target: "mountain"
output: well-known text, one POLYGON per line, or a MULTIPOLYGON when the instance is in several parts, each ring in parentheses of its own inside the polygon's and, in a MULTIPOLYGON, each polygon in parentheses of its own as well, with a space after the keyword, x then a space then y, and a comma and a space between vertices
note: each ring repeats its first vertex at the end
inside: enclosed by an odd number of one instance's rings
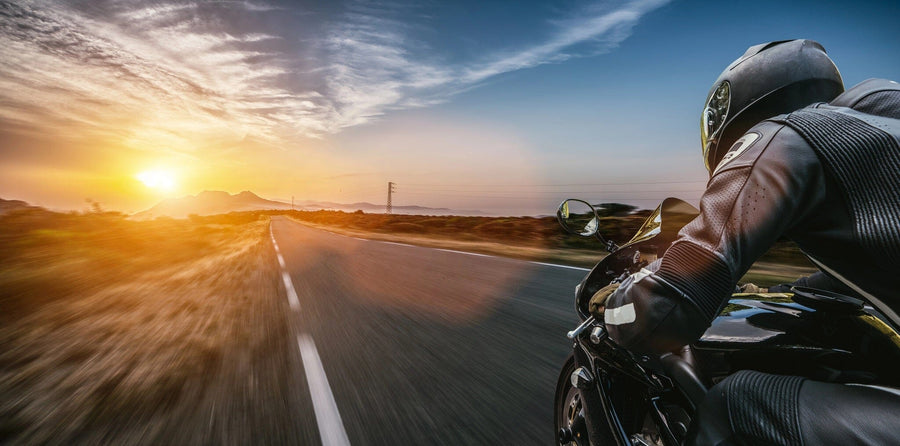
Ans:
POLYGON ((184 218, 192 214, 203 215, 212 215, 232 212, 275 209, 290 209, 290 204, 271 200, 264 199, 249 191, 245 191, 232 195, 222 191, 204 191, 196 195, 179 198, 167 199, 148 209, 132 215, 133 218, 142 219, 166 216, 177 218, 184 218))
MULTIPOLYGON (((284 210, 291 209, 291 204, 279 201, 264 199, 249 191, 244 191, 238 194, 232 195, 222 191, 204 191, 197 195, 165 200, 150 208, 132 215, 135 219, 149 219, 161 216, 167 216, 177 218, 184 218, 192 214, 203 215, 211 215, 241 211, 266 210, 284 210)), ((321 210, 338 210, 348 212, 353 212, 359 210, 370 213, 381 213, 385 212, 385 206, 364 202, 345 204, 341 203, 304 200, 295 203, 294 209, 310 211, 321 210)), ((471 210, 463 211, 457 211, 447 208, 433 208, 414 206, 393 206, 393 212, 399 214, 448 215, 485 215, 481 212, 471 210)))
POLYGON ((0 215, 13 211, 21 209, 36 208, 36 206, 31 206, 26 202, 19 200, 7 200, 0 198, 0 215))
MULTIPOLYGON (((298 202, 295 206, 295 209, 302 210, 339 210, 347 212, 352 212, 359 210, 370 213, 385 213, 385 205, 381 204, 374 204, 367 202, 359 202, 348 204, 307 200, 298 202)), ((436 208, 413 205, 396 205, 392 207, 393 214, 426 215, 458 215, 473 216, 486 215, 482 212, 477 210, 456 210, 448 208, 436 208)))

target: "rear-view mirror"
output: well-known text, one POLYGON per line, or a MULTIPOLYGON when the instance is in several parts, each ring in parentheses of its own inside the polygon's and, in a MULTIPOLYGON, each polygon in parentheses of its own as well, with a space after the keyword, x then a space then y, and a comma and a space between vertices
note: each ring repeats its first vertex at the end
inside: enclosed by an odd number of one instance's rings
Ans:
POLYGON ((591 205, 585 201, 574 199, 567 199, 561 203, 557 211, 557 217, 560 224, 566 232, 583 237, 593 237, 597 234, 599 227, 599 218, 596 209, 591 205))

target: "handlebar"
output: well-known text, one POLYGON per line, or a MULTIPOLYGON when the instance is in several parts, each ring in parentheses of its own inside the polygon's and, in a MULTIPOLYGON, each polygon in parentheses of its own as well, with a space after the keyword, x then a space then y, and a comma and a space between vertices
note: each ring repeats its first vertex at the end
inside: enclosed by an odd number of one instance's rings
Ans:
POLYGON ((577 327, 571 331, 567 332, 567 339, 573 339, 580 335, 583 331, 596 322, 595 316, 590 316, 583 322, 577 327))

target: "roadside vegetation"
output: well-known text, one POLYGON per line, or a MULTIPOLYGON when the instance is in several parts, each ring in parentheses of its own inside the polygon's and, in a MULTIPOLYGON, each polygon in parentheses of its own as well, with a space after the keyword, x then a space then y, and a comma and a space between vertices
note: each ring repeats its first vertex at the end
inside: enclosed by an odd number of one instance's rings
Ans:
MULTIPOLYGON (((268 217, 251 213, 177 220, 131 221, 116 213, 61 214, 33 208, 0 216, 0 379, 0 443, 29 444, 99 444, 136 443, 178 444, 217 443, 210 433, 228 431, 232 442, 242 437, 230 429, 213 429, 235 416, 261 417, 261 426, 277 414, 257 409, 280 399, 280 395, 249 395, 232 389, 245 389, 259 380, 280 383, 256 368, 281 360, 289 338, 287 322, 277 305, 282 303, 273 254, 268 239, 268 217), (252 405, 247 398, 261 399, 252 405)), ((245 443, 255 439, 246 432, 245 443)))
MULTIPOLYGON (((583 238, 563 233, 555 217, 474 217, 368 214, 359 211, 352 213, 337 211, 292 211, 283 213, 298 221, 321 228, 350 235, 450 249, 457 249, 532 260, 561 263, 575 266, 590 267, 606 254, 602 243, 595 238, 583 238)), ((794 243, 786 240, 777 242, 741 280, 765 286, 788 282, 816 270, 794 243)), ((635 211, 627 205, 620 205, 612 215, 600 215, 600 234, 621 244, 630 240, 650 213, 649 209, 635 211)))
MULTIPOLYGON (((569 249, 596 249, 602 245, 594 239, 587 239, 568 235, 562 232, 555 217, 488 217, 367 214, 361 212, 347 213, 339 211, 295 211, 288 214, 297 220, 340 228, 387 234, 404 234, 430 236, 440 238, 451 238, 462 241, 501 242, 524 246, 569 249)), ((650 211, 641 211, 633 216, 608 216, 601 219, 601 230, 604 235, 619 241, 629 240, 640 226, 650 211)))

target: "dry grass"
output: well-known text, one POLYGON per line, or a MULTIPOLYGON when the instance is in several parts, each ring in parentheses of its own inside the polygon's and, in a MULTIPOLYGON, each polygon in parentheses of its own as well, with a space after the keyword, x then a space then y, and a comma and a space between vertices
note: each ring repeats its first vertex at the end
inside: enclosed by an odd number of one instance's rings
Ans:
POLYGON ((219 366, 233 357, 263 354, 287 336, 285 321, 270 320, 269 302, 279 291, 272 268, 274 262, 267 238, 267 218, 251 214, 201 219, 134 222, 113 214, 65 215, 29 210, 0 219, 0 266, 0 303, 3 309, 0 344, 0 440, 35 444, 81 442, 155 442, 162 438, 172 439, 171 428, 188 405, 196 406, 212 388, 207 381, 222 373, 219 366))

